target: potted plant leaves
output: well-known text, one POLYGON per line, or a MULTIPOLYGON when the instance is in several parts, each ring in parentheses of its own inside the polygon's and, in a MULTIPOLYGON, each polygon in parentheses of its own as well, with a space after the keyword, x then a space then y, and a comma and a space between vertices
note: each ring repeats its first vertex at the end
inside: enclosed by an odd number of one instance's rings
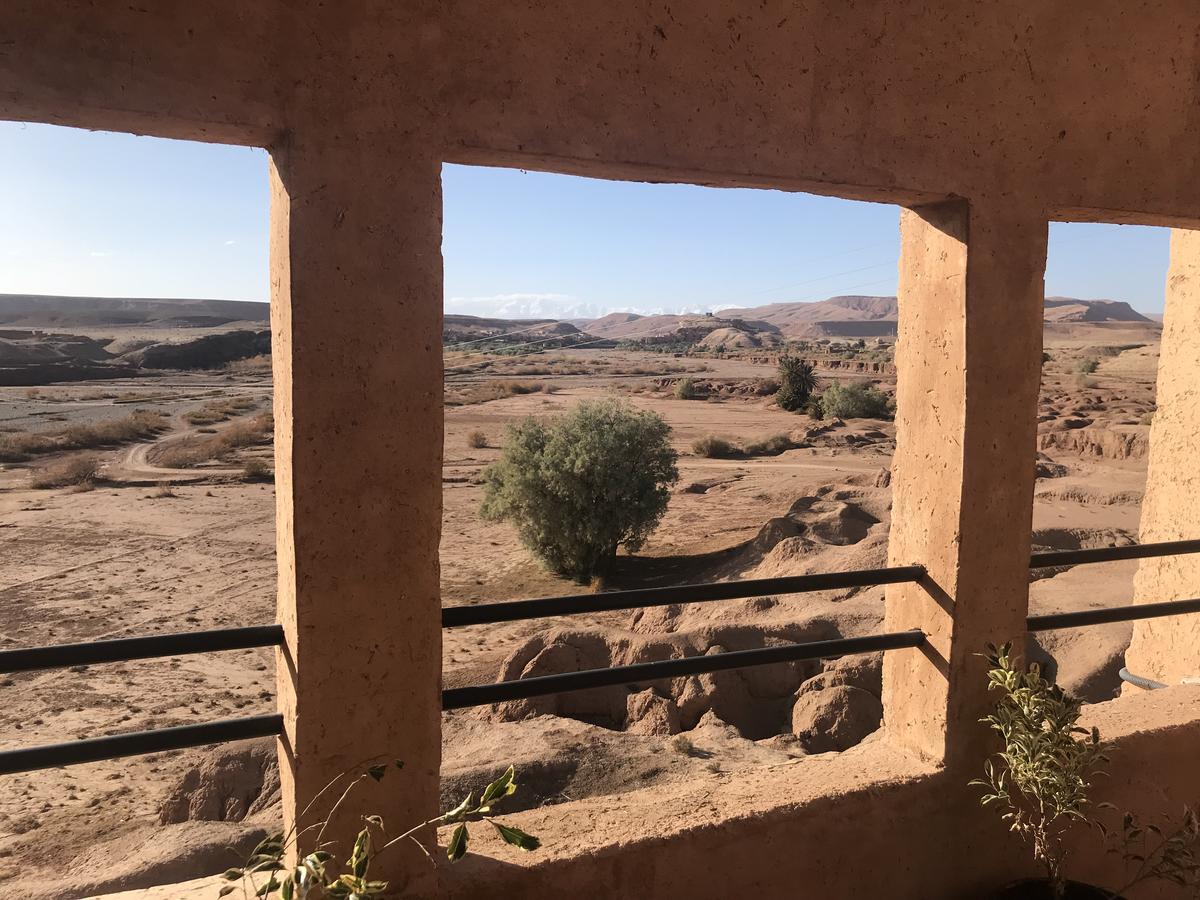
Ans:
POLYGON ((1009 643, 1000 647, 989 646, 989 690, 1000 693, 993 712, 982 720, 1001 737, 1002 749, 984 763, 984 777, 970 782, 983 790, 981 805, 996 809, 1010 830, 1031 846, 1034 858, 1046 873, 1044 878, 1028 879, 1008 885, 995 896, 999 900, 1122 900, 1124 892, 1143 882, 1159 878, 1183 887, 1200 889, 1200 824, 1193 810, 1185 808, 1182 824, 1169 833, 1154 825, 1143 825, 1127 812, 1117 830, 1106 827, 1098 814, 1112 804, 1092 804, 1089 795, 1094 777, 1103 774, 1109 753, 1097 730, 1079 726, 1083 703, 1044 678, 1037 663, 1022 669, 1014 664, 1009 643), (1116 890, 1067 879, 1066 866, 1070 854, 1066 836, 1079 825, 1092 827, 1109 843, 1109 852, 1121 854, 1128 870, 1128 880, 1116 890))
MULTIPOLYGON (((537 838, 494 818, 499 804, 517 790, 513 766, 485 787, 477 797, 473 791, 455 808, 399 834, 389 835, 380 816, 364 816, 363 826, 343 864, 335 856, 336 847, 323 839, 327 824, 354 790, 373 781, 380 782, 392 767, 385 764, 375 764, 358 773, 344 772, 326 785, 310 802, 306 812, 328 792, 338 797, 322 820, 304 830, 316 829, 315 850, 289 863, 289 857, 298 856, 296 829, 273 835, 259 843, 244 866, 227 870, 222 877, 229 883, 219 889, 219 898, 240 891, 243 897, 271 900, 367 900, 388 893, 388 882, 371 878, 370 869, 376 858, 400 842, 413 841, 432 860, 420 837, 423 831, 436 826, 455 824, 445 851, 449 862, 455 862, 468 852, 468 823, 485 822, 493 827, 504 842, 530 852, 541 845, 537 838)), ((404 768, 398 760, 394 768, 404 768)))

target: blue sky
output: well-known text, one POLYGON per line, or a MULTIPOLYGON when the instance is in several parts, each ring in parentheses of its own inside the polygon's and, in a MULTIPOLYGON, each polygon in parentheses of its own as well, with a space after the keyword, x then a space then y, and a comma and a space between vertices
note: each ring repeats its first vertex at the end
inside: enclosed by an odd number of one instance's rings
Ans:
MULTIPOLYGON (((515 170, 446 166, 443 177, 446 310, 481 315, 595 316, 612 311, 679 312, 822 298, 841 293, 892 294, 896 288, 897 208, 784 192, 611 182, 515 170)), ((267 156, 261 150, 0 122, 0 292, 125 296, 171 296, 263 300, 267 299, 267 156)), ((1167 230, 1124 226, 1053 224, 1046 281, 1047 294, 1127 300, 1142 311, 1160 311, 1167 260, 1167 230)))

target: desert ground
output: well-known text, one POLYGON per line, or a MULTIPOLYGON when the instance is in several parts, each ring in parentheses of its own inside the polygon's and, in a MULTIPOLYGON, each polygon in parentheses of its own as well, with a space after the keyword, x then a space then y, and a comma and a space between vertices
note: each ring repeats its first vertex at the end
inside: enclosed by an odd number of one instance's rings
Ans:
MULTIPOLYGON (((890 508, 889 475, 896 430, 887 419, 815 420, 779 409, 764 390, 776 367, 765 341, 738 347, 731 341, 687 355, 614 345, 565 346, 517 356, 447 349, 442 566, 443 603, 453 605, 618 588, 852 569, 885 564, 890 508), (582 586, 548 573, 521 545, 513 528, 481 519, 482 470, 500 456, 508 423, 567 410, 581 400, 612 395, 658 413, 671 425, 681 476, 661 526, 637 556, 624 555, 603 585, 582 586), (699 439, 714 435, 741 449, 782 434, 773 450, 708 457, 692 449, 699 439), (674 385, 685 376, 697 384, 696 399, 677 399, 674 385)), ((274 615, 274 499, 270 473, 270 373, 262 361, 206 369, 0 389, 0 438, 35 450, 0 467, 0 535, 7 562, 0 579, 0 648, 272 622, 274 615), (88 426, 127 419, 137 411, 146 430, 106 440, 88 426), (86 454, 96 471, 78 484, 46 476, 86 454), (30 446, 28 433, 74 434, 72 445, 30 446)), ((449 800, 511 761, 523 776, 519 806, 541 805, 684 779, 727 778, 743 769, 867 741, 879 722, 877 658, 767 667, 445 714, 443 792, 449 800)), ((0 898, 69 898, 195 877, 230 865, 228 848, 251 844, 279 818, 268 751, 245 743, 7 776, 0 791, 0 898)), ((1039 420, 1034 547, 1062 549, 1136 541, 1157 361, 1157 328, 1131 323, 1049 322, 1039 420)), ((450 687, 551 672, 872 632, 882 622, 882 587, 510 623, 444 631, 444 682, 450 687)), ((190 656, 4 677, 0 749, 273 710, 273 655, 265 650, 190 656)), ((1061 683, 1093 702, 1113 696, 1130 628, 1116 625, 1043 635, 1031 650, 1054 668, 1061 683)), ((1039 572, 1029 588, 1034 612, 1129 602, 1134 562, 1039 572)), ((827 354, 817 371, 825 383, 866 377, 894 392, 886 362, 865 375, 827 354)))

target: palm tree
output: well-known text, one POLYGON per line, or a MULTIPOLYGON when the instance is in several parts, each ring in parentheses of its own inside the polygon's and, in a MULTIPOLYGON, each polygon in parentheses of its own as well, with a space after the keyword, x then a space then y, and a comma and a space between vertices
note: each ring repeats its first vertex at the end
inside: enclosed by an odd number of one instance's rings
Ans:
POLYGON ((776 401, 781 408, 790 411, 800 411, 807 403, 819 383, 813 366, 798 357, 784 354, 779 358, 780 388, 776 396, 776 401))

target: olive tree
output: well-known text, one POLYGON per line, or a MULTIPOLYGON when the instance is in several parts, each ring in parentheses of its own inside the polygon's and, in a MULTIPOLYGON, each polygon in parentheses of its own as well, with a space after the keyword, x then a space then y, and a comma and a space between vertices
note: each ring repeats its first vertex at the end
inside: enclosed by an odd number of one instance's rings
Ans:
POLYGON ((522 543, 552 571, 582 581, 609 570, 620 545, 634 552, 642 546, 668 508, 669 487, 678 480, 677 454, 669 444, 670 428, 660 416, 616 400, 585 401, 566 414, 543 421, 530 417, 509 427, 501 458, 485 471, 485 493, 481 513, 486 520, 509 521, 517 527, 522 543))

